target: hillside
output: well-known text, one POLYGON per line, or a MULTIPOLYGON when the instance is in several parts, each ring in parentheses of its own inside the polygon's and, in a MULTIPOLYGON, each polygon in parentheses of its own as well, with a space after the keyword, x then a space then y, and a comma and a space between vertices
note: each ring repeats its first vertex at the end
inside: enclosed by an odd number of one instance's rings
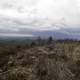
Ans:
POLYGON ((39 45, 33 44, 29 45, 31 46, 25 45, 25 47, 21 46, 17 46, 16 48, 16 46, 12 47, 8 46, 1 46, 0 49, 0 80, 80 80, 80 42, 78 41, 60 41, 62 42, 58 41, 52 41, 52 42, 44 44, 45 45, 39 45))

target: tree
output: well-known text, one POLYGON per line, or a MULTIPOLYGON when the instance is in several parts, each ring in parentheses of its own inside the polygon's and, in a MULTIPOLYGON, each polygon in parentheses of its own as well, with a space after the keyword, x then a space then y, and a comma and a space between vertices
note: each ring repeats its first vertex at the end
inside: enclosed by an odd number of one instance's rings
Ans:
POLYGON ((31 44, 31 47, 35 46, 37 44, 33 41, 31 44))
POLYGON ((48 38, 48 42, 49 44, 52 43, 53 39, 51 36, 48 38))

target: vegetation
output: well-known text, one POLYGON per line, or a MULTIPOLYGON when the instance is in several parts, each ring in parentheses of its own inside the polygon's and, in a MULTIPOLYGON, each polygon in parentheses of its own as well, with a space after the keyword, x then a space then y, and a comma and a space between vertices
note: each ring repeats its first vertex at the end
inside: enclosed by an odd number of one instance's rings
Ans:
POLYGON ((5 44, 6 45, 1 45, 0 48, 0 80, 80 80, 80 41, 72 40, 53 40, 51 36, 50 38, 46 40, 42 40, 39 36, 39 39, 35 40, 34 40, 28 44, 22 44, 22 42, 20 46, 19 44, 13 45, 7 45, 5 44))

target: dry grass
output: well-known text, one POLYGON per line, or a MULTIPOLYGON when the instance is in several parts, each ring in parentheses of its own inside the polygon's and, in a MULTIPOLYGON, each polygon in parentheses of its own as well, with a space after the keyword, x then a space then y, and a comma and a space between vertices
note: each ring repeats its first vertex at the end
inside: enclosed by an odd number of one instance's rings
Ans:
POLYGON ((55 43, 51 43, 47 45, 33 46, 31 44, 31 48, 24 47, 26 48, 24 49, 23 47, 22 50, 18 50, 17 53, 15 50, 14 55, 9 48, 9 51, 7 47, 7 51, 3 46, 2 50, 0 47, 0 57, 1 55, 0 60, 0 80, 80 80, 80 43, 78 42, 64 42, 60 43, 59 42, 55 43))

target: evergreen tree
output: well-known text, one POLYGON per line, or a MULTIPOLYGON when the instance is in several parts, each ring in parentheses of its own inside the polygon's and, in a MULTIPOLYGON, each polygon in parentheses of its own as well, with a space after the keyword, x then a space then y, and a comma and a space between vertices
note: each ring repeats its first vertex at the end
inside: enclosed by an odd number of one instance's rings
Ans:
POLYGON ((52 43, 53 39, 51 35, 48 39, 48 44, 52 43))

